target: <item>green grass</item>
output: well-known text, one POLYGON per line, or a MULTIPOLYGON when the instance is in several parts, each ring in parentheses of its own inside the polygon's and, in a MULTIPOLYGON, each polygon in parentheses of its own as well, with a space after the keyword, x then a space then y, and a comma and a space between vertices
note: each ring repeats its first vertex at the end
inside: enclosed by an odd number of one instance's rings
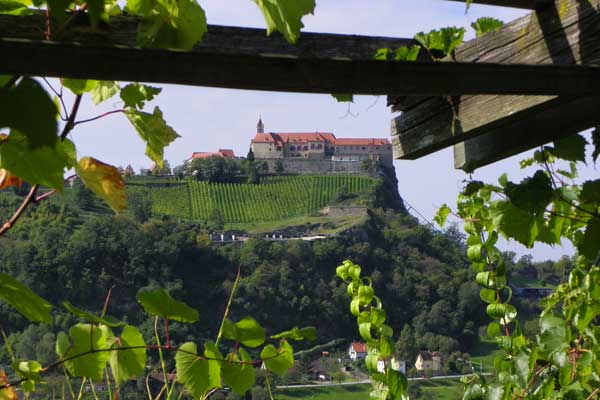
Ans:
POLYGON ((332 386, 330 387, 324 386, 312 388, 285 389, 277 390, 274 394, 274 398, 277 400, 314 399, 312 400, 332 400, 336 399, 353 400, 364 400, 369 398, 369 393, 371 390, 371 384, 358 384, 356 385, 332 386))
POLYGON ((470 360, 475 364, 474 367, 479 370, 479 363, 482 363, 484 372, 492 372, 494 365, 494 359, 499 355, 503 354, 502 350, 500 350, 496 342, 492 340, 485 337, 480 337, 478 341, 469 351, 470 356, 470 360))
POLYGON ((413 381, 409 381, 409 388, 412 386, 419 386, 421 390, 421 399, 451 400, 461 399, 463 390, 462 385, 458 379, 433 379, 431 380, 413 381))
POLYGON ((555 286, 547 283, 543 283, 539 280, 522 276, 515 274, 511 275, 510 283, 518 287, 533 288, 554 288, 555 286))
MULTIPOLYGON (((285 389, 278 389, 274 394, 275 400, 296 400, 303 399, 326 400, 335 400, 339 399, 348 400, 363 400, 368 399, 371 388, 371 384, 358 384, 354 385, 334 386, 323 386, 311 388, 285 389)), ((409 387, 418 386, 421 390, 421 397, 417 398, 410 398, 413 400, 425 399, 448 400, 460 399, 462 394, 462 386, 458 379, 434 379, 430 380, 409 381, 409 387)))

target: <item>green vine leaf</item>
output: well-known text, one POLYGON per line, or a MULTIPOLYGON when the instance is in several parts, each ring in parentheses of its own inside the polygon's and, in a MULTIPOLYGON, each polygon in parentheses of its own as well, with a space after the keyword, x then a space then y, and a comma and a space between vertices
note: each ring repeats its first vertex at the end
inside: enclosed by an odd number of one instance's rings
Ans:
MULTIPOLYGON (((220 362, 215 360, 211 360, 197 356, 197 345, 191 342, 187 342, 180 347, 175 356, 177 375, 177 381, 183 384, 195 399, 203 399, 207 392, 214 388, 220 387, 220 362)), ((213 343, 206 343, 204 356, 217 359, 222 359, 213 343)))
MULTIPOLYGON (((73 0, 46 0, 47 4, 52 16, 57 20, 60 26, 63 25, 67 17, 66 10, 73 4, 73 0)), ((39 0, 34 0, 34 5, 38 6, 42 4, 43 2, 39 0)))
POLYGON ((594 163, 595 163, 600 155, 600 128, 597 127, 597 128, 592 131, 592 143, 594 147, 592 154, 592 159, 594 163))
POLYGON ((198 321, 199 317, 198 312, 184 303, 173 299, 167 291, 163 289, 158 289, 151 291, 142 291, 137 294, 137 299, 147 313, 154 316, 157 316, 171 320, 186 323, 193 323, 198 321))
MULTIPOLYGON (((13 369, 21 379, 26 379, 22 384, 23 390, 27 393, 31 393, 35 391, 35 383, 40 381, 40 373, 43 369, 40 363, 36 361, 16 361, 11 364, 13 369)), ((2 395, 0 392, 0 400, 2 395)))
POLYGON ((120 92, 120 87, 118 83, 114 81, 99 81, 98 85, 93 88, 90 93, 93 103, 97 105, 111 98, 120 92))
POLYGON ((238 354, 233 353, 227 356, 224 362, 221 363, 221 371, 224 384, 231 387, 234 391, 240 395, 242 395, 250 389, 254 385, 255 379, 255 372, 251 357, 248 354, 243 348, 238 348, 238 354))
POLYGON ((75 148, 72 142, 67 139, 63 141, 56 142, 52 147, 46 146, 32 148, 28 139, 25 135, 16 130, 12 130, 6 141, 5 139, 0 146, 0 167, 9 171, 23 180, 33 184, 42 184, 62 192, 64 187, 64 173, 65 169, 73 167, 75 156, 75 148))
POLYGON ((160 108, 155 107, 153 114, 151 114, 135 110, 130 110, 126 111, 126 115, 140 136, 146 143, 146 155, 155 162, 159 168, 163 168, 164 148, 180 136, 165 122, 160 108))
POLYGON ((478 37, 490 31, 495 30, 504 25, 503 21, 494 18, 488 17, 481 17, 471 24, 471 26, 475 31, 477 37, 478 37))
POLYGON ((10 276, 4 273, 0 273, 0 300, 10 305, 29 320, 33 322, 43 322, 49 324, 53 323, 51 313, 52 306, 46 301, 33 292, 28 288, 10 276))
POLYGON ((451 212, 451 209, 445 204, 443 204, 438 210, 436 214, 433 219, 440 227, 443 227, 448 216, 451 212))
POLYGON ((595 260, 598 256, 599 251, 600 253, 600 218, 594 217, 589 220, 586 227, 585 232, 583 236, 577 245, 577 248, 580 254, 583 255, 590 260, 595 260))
POLYGON ((161 93, 162 88, 153 87, 153 86, 144 85, 137 83, 131 83, 122 88, 120 92, 120 96, 124 103, 125 103, 125 107, 129 107, 134 108, 141 110, 144 106, 146 101, 150 101, 154 99, 155 96, 161 93))
POLYGON ((120 338, 115 338, 111 347, 117 348, 132 347, 140 347, 135 349, 125 350, 111 351, 109 361, 114 379, 118 386, 130 379, 143 373, 145 369, 147 355, 146 354, 146 348, 140 348, 146 345, 142 335, 138 329, 130 325, 126 325, 124 328, 120 338))
POLYGON ((531 247, 538 235, 538 224, 536 219, 532 214, 505 201, 498 201, 490 212, 493 218, 494 223, 505 237, 514 239, 527 247, 531 247))
POLYGON ((103 325, 97 326, 89 324, 76 324, 69 329, 69 338, 63 333, 57 337, 57 353, 61 359, 69 359, 64 362, 65 367, 73 376, 90 378, 94 381, 98 381, 102 380, 105 367, 110 358, 110 351, 96 351, 109 349, 108 343, 114 340, 112 332, 109 328, 103 325))
POLYGON ((144 17, 138 27, 137 41, 138 45, 145 47, 174 48, 189 50, 202 39, 207 30, 207 26, 205 13, 201 6, 194 0, 180 0, 174 1, 158 0, 154 3, 147 1, 128 1, 127 10, 144 17))
POLYGON ((291 43, 295 43, 298 39, 300 35, 300 31, 303 27, 302 18, 308 14, 313 14, 315 6, 315 0, 253 0, 257 5, 261 11, 265 20, 267 27, 267 34, 269 35, 276 30, 282 33, 286 40, 291 43))
POLYGON ((337 102, 353 102, 353 95, 351 94, 331 94, 331 96, 335 98, 337 102))
POLYGON ((305 327, 300 329, 297 327, 295 327, 291 330, 285 331, 275 335, 270 336, 271 339, 288 339, 297 341, 304 340, 317 340, 317 332, 315 327, 305 327))
POLYGON ((278 350, 271 344, 265 346, 261 352, 260 356, 267 368, 279 375, 285 374, 288 370, 292 368, 294 364, 293 349, 285 339, 280 340, 280 346, 278 350))
POLYGON ((592 203, 600 206, 600 180, 596 180, 594 181, 587 181, 583 183, 580 195, 581 202, 588 203, 592 203))
POLYGON ((574 134, 554 142, 554 148, 547 148, 552 155, 558 158, 571 161, 578 161, 585 162, 585 149, 587 142, 585 138, 578 134, 574 134))
POLYGON ((451 55, 457 47, 463 42, 465 32, 465 28, 447 27, 439 30, 432 30, 427 33, 421 32, 416 34, 414 38, 421 46, 429 50, 435 50, 440 51, 445 55, 451 55))
MULTIPOLYGON (((0 2, 0 14, 15 15, 19 16, 26 15, 30 15, 34 13, 33 9, 29 8, 31 6, 31 2, 27 1, 20 1, 4 0, 0 2)), ((0 86, 2 86, 2 80, 0 77, 0 86)))
POLYGON ((7 90, 0 91, 0 128, 7 127, 14 131, 19 131, 25 137, 28 148, 33 150, 42 147, 54 148, 57 141, 57 123, 58 109, 50 96, 35 79, 28 78, 22 78, 18 84, 7 90))
POLYGON ((391 399, 398 400, 403 398, 405 393, 407 389, 407 380, 404 374, 401 373, 390 368, 388 368, 386 372, 387 384, 389 392, 391 399))
POLYGON ((77 95, 80 95, 92 91, 99 86, 100 82, 101 81, 95 80, 71 79, 63 79, 62 81, 64 86, 68 88, 72 92, 77 95))
POLYGON ((266 332, 252 317, 246 317, 236 323, 234 323, 227 319, 224 321, 223 336, 227 339, 237 341, 248 347, 254 348, 264 344, 266 332))
POLYGON ((552 182, 545 172, 538 170, 533 176, 525 179, 519 184, 515 184, 508 182, 504 190, 505 193, 514 205, 526 211, 537 213, 543 212, 548 205, 552 201, 553 193, 552 182))

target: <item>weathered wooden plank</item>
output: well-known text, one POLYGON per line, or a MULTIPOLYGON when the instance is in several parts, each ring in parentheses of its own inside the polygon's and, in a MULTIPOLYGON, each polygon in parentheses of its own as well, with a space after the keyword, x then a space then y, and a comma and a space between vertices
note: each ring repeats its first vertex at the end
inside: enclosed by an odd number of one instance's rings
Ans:
POLYGON ((413 43, 405 39, 372 38, 338 35, 306 34, 297 49, 280 40, 271 43, 262 30, 225 27, 210 27, 206 40, 189 52, 170 50, 134 48, 137 19, 129 17, 113 18, 112 24, 93 32, 85 26, 72 26, 53 41, 40 40, 45 22, 39 16, 27 17, 0 16, 0 73, 9 74, 15 73, 64 77, 126 80, 260 90, 319 93, 386 94, 390 93, 438 95, 471 93, 536 94, 592 94, 600 91, 600 67, 583 67, 511 65, 500 65, 492 63, 452 62, 437 63, 417 62, 385 62, 372 60, 375 49, 413 43))
MULTIPOLYGON (((391 48, 414 45, 416 43, 413 39, 370 36, 314 33, 303 32, 297 43, 291 46, 278 32, 267 37, 265 29, 245 28, 214 25, 209 25, 203 40, 195 46, 193 53, 209 54, 216 53, 220 54, 276 57, 354 60, 372 60, 377 50, 384 47, 391 48)), ((53 38, 56 42, 65 43, 77 42, 89 46, 119 46, 136 47, 136 37, 139 18, 128 16, 111 17, 110 25, 102 24, 93 32, 89 27, 89 22, 84 14, 70 20, 67 29, 53 29, 57 32, 53 38)), ((0 15, 0 38, 27 39, 38 41, 45 39, 45 14, 40 14, 24 17, 18 16, 0 15)))
MULTIPOLYGON (((456 59, 460 61, 567 65, 584 64, 597 64, 600 60, 600 0, 585 1, 571 0, 557 0, 556 5, 518 19, 495 31, 461 45, 456 52, 456 59)), ((534 111, 551 107, 553 111, 547 114, 559 118, 565 116, 561 111, 564 96, 556 100, 551 96, 466 96, 453 99, 454 112, 446 100, 433 98, 416 100, 392 98, 388 101, 396 101, 393 110, 404 112, 392 121, 392 134, 396 136, 396 157, 411 159, 419 157, 469 138, 471 144, 468 149, 486 149, 486 145, 474 146, 475 137, 497 129, 501 126, 509 126, 534 111)), ((584 121, 572 121, 576 126, 592 118, 588 115, 578 115, 584 121)), ((522 135, 522 131, 504 131, 503 136, 522 135)), ((541 144, 537 140, 534 146, 541 144)), ((490 157, 496 156, 495 151, 490 157)))
MULTIPOLYGON (((472 0, 472 3, 505 7, 527 9, 540 9, 552 3, 553 0, 472 0)), ((453 1, 465 3, 468 1, 466 0, 449 0, 453 1)))
POLYGON ((454 146, 454 167, 470 173, 475 169, 559 138, 577 133, 600 123, 600 97, 577 97, 568 99, 556 99, 543 103, 527 115, 521 117, 513 122, 490 131, 479 137, 467 140, 454 146), (555 104, 560 104, 560 113, 558 116, 555 104))

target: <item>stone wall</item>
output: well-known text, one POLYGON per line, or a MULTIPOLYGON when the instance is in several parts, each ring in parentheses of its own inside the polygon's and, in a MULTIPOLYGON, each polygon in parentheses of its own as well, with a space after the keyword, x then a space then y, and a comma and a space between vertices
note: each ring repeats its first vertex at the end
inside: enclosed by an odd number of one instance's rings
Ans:
POLYGON ((364 217, 368 216, 368 212, 366 207, 356 206, 329 206, 323 209, 323 214, 333 217, 342 217, 349 216, 364 217))
MULTIPOLYGON (((304 159, 285 159, 279 159, 283 164, 285 173, 314 174, 337 173, 343 173, 360 174, 361 172, 360 167, 362 162, 358 161, 342 161, 326 160, 304 159)), ((268 164, 270 173, 276 170, 275 169, 276 159, 262 159, 256 161, 266 161, 268 164)))

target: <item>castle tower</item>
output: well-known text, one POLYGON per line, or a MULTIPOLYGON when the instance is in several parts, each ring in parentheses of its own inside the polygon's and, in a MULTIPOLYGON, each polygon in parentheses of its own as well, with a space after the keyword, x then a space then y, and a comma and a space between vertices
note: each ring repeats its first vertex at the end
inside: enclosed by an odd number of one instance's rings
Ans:
POLYGON ((259 120, 257 124, 257 133, 264 133, 264 125, 261 118, 259 116, 259 120))

